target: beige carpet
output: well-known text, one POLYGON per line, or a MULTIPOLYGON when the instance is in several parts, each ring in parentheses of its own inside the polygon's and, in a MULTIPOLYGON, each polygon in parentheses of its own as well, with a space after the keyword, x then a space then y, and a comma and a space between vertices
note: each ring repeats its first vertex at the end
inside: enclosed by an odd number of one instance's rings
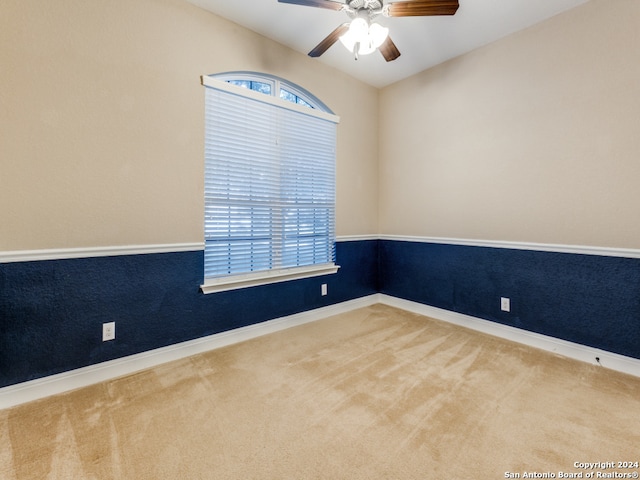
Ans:
MULTIPOLYGON (((574 466, 574 462, 640 461, 640 379, 584 364, 382 305, 376 305, 58 396, 0 412, 0 479, 54 479, 500 479, 509 471, 521 475, 525 472, 590 472, 574 466)), ((616 472, 639 472, 639 467, 616 472)))

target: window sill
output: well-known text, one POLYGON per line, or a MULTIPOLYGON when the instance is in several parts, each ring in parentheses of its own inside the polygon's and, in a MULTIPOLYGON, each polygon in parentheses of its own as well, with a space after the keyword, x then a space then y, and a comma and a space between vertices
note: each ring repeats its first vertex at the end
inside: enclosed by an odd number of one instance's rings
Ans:
POLYGON ((204 284, 200 286, 202 293, 206 294, 215 293, 286 281, 307 278, 336 273, 340 267, 332 263, 326 264, 260 272, 253 274, 237 275, 206 280, 204 284))

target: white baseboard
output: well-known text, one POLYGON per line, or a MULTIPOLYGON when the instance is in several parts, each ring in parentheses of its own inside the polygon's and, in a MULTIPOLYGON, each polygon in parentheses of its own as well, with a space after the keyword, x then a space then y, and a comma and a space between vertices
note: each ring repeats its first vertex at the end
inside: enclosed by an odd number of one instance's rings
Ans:
POLYGON ((640 360, 591 347, 582 345, 486 320, 386 295, 379 293, 379 302, 391 306, 478 331, 494 336, 558 354, 570 358, 600 366, 635 376, 640 378, 640 360))
POLYGON ((640 378, 640 360, 504 325, 470 316, 382 294, 374 294, 369 296, 240 328, 126 357, 6 387, 0 389, 0 410, 53 395, 69 391, 130 374, 159 365, 240 342, 356 309, 380 303, 398 308, 523 344, 635 376, 640 378))
POLYGON ((6 387, 0 389, 0 409, 4 409, 31 401, 80 388, 104 381, 130 374, 162 364, 237 343, 282 330, 378 303, 378 295, 373 295, 272 320, 153 350, 42 378, 6 387))

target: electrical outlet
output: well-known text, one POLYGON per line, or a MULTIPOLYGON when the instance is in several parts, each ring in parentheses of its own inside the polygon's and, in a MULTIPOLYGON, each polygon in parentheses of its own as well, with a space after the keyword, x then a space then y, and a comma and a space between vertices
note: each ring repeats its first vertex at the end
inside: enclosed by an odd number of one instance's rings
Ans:
POLYGON ((321 287, 321 294, 322 296, 326 296, 328 292, 327 284, 322 284, 321 287))
POLYGON ((103 323, 103 342, 105 341, 114 340, 115 338, 115 322, 111 322, 107 323, 103 323))
POLYGON ((501 310, 505 312, 510 312, 510 299, 506 297, 501 297, 500 302, 501 300, 501 310))

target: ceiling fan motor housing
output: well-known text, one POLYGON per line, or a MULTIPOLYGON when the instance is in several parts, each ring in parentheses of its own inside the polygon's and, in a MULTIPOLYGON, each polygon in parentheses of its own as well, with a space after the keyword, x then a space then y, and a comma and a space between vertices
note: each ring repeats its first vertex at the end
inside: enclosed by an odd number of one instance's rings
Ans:
POLYGON ((364 9, 377 10, 382 8, 382 0, 352 0, 347 2, 349 7, 355 10, 364 9))

